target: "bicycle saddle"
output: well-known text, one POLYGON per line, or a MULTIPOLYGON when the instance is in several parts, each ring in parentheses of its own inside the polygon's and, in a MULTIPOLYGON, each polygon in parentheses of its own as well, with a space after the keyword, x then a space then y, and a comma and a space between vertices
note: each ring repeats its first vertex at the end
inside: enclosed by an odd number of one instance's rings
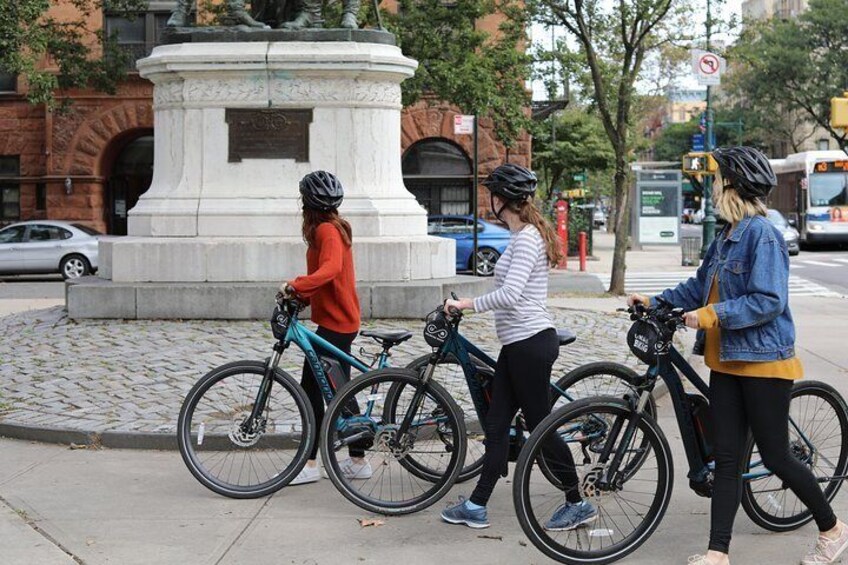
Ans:
POLYGON ((406 341, 412 337, 413 333, 405 330, 364 330, 360 332, 360 335, 364 337, 370 337, 381 343, 386 347, 390 347, 406 341))
POLYGON ((557 330, 557 335, 559 342, 560 347, 573 343, 577 338, 576 334, 567 329, 561 328, 557 330))

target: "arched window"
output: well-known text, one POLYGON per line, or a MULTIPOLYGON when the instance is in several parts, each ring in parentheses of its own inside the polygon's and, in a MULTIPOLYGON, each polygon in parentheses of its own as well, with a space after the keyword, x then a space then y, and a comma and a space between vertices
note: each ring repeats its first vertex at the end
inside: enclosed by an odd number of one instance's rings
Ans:
POLYGON ((415 143, 405 153, 402 160, 402 169, 405 186, 427 210, 429 214, 471 214, 472 167, 471 161, 460 147, 448 140, 439 138, 428 138, 415 143))

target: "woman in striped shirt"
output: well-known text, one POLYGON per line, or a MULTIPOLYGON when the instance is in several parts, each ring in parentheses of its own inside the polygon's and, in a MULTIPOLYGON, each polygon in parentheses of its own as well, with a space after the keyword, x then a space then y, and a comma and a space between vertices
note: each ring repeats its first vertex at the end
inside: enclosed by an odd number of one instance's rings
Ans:
MULTIPOLYGON (((512 233, 510 243, 495 267, 495 290, 483 296, 446 301, 446 309, 472 310, 477 312, 494 311, 497 334, 502 346, 492 383, 492 396, 485 424, 486 448, 482 472, 470 499, 462 499, 442 513, 442 519, 451 524, 464 524, 473 528, 489 527, 486 505, 500 476, 507 476, 510 426, 518 410, 522 409, 527 425, 531 430, 550 413, 550 378, 553 364, 558 356, 559 345, 552 317, 546 307, 549 269, 560 261, 561 253, 555 231, 533 202, 537 181, 534 172, 513 164, 505 164, 495 169, 483 183, 490 191, 491 208, 496 217, 507 225, 512 233)), ((553 531, 571 530, 598 517, 595 508, 580 497, 573 461, 568 447, 560 440, 544 450, 546 460, 565 486, 565 502, 546 524, 546 529, 553 531)))

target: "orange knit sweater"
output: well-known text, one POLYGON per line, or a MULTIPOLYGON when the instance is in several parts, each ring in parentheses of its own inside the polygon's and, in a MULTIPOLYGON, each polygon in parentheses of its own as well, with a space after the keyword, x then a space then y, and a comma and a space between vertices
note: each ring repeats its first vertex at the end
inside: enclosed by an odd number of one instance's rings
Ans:
POLYGON ((316 228, 315 237, 316 243, 307 250, 307 275, 299 277, 289 283, 300 296, 310 299, 312 321, 325 328, 340 333, 354 333, 360 329, 360 306, 356 291, 354 266, 351 248, 344 245, 341 234, 333 224, 326 222, 316 228))

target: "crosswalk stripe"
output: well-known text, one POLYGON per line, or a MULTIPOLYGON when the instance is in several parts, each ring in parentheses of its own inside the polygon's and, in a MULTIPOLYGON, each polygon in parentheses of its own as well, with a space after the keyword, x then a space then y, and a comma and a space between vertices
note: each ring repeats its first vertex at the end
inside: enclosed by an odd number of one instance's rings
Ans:
MULTIPOLYGON (((647 294, 657 294, 682 282, 693 276, 695 272, 645 273, 637 273, 626 273, 625 282, 625 292, 637 292, 647 294)), ((788 280, 789 294, 795 296, 841 297, 842 295, 829 289, 822 285, 794 275, 790 275, 788 280)), ((605 288, 610 285, 610 275, 594 274, 605 288)))
POLYGON ((841 267, 841 265, 837 264, 819 261, 809 260, 803 260, 802 263, 809 265, 813 265, 827 267, 841 267))
POLYGON ((805 268, 805 265, 801 265, 796 263, 790 263, 790 269, 801 269, 805 268))
POLYGON ((834 258, 833 261, 836 261, 841 263, 848 264, 848 259, 842 258, 834 258))

